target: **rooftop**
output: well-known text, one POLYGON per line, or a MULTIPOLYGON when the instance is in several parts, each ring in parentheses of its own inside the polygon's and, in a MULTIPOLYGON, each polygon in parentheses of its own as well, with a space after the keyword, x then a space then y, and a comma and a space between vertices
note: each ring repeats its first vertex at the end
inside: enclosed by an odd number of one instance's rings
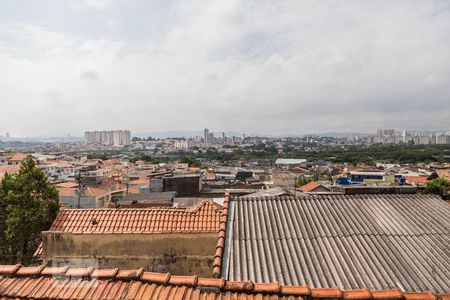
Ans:
POLYGON ((275 161, 275 164, 301 164, 306 162, 306 159, 290 159, 280 158, 275 161))
POLYGON ((60 211, 49 231, 60 232, 91 234, 144 233, 201 233, 212 232, 217 233, 219 230, 219 223, 222 210, 222 206, 219 205, 210 200, 205 200, 192 207, 184 208, 126 208, 78 209, 64 209, 60 211))
POLYGON ((411 184, 424 184, 428 182, 429 182, 428 177, 426 176, 405 176, 406 181, 411 184))
POLYGON ((310 192, 317 188, 321 186, 320 184, 314 181, 312 181, 298 188, 298 190, 300 190, 306 193, 306 192, 310 192))
POLYGON ((15 153, 12 157, 8 159, 8 161, 12 161, 19 162, 25 160, 28 155, 29 154, 19 153, 15 153))
POLYGON ((32 267, 24 267, 20 265, 0 265, 0 299, 169 299, 180 300, 189 299, 193 300, 210 299, 270 300, 285 299, 297 300, 308 299, 404 299, 408 300, 419 299, 431 299, 446 300, 450 299, 450 294, 434 294, 430 292, 403 292, 398 289, 386 290, 370 290, 366 289, 352 290, 342 290, 338 288, 313 288, 309 286, 288 286, 282 285, 278 282, 268 283, 255 283, 251 281, 234 281, 210 278, 200 278, 195 275, 191 276, 176 276, 169 273, 164 274, 160 273, 147 272, 140 269, 125 270, 121 269, 103 269, 36 266, 32 267))
POLYGON ((398 288, 404 291, 416 291, 431 290, 435 292, 450 292, 450 284, 450 206, 437 196, 408 194, 348 195, 337 195, 311 194, 299 197, 287 196, 243 198, 231 198, 226 243, 224 249, 222 269, 222 277, 231 280, 251 280, 257 282, 270 282, 275 281, 289 285, 301 285, 308 284, 315 287, 330 288, 338 286, 342 289, 352 289, 367 288, 376 290, 398 288))
POLYGON ((74 182, 66 182, 58 183, 57 182, 56 187, 63 188, 75 188, 79 186, 79 184, 78 183, 73 181, 74 182))

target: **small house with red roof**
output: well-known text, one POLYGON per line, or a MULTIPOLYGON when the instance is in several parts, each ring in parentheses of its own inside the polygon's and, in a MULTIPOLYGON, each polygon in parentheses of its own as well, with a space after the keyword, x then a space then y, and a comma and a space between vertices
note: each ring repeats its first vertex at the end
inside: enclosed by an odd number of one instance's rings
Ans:
POLYGON ((297 188, 297 190, 298 190, 305 193, 315 193, 330 192, 330 189, 315 181, 311 181, 311 182, 297 188))
POLYGON ((91 262, 94 258, 100 267, 143 268, 150 271, 161 272, 172 272, 182 275, 194 275, 211 276, 221 227, 225 227, 226 218, 222 216, 223 207, 211 200, 205 200, 191 207, 179 208, 156 207, 152 208, 114 208, 92 209, 62 209, 49 230, 42 233, 43 242, 42 249, 44 263, 70 262, 75 260, 77 265, 84 261, 91 262))

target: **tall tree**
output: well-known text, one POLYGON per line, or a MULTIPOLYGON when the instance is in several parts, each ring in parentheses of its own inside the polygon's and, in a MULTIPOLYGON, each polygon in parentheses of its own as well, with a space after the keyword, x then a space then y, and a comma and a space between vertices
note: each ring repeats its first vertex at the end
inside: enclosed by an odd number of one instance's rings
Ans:
POLYGON ((426 193, 431 194, 435 194, 439 195, 445 200, 449 200, 450 198, 450 181, 447 180, 442 178, 438 178, 426 183, 425 192, 426 193))
POLYGON ((43 172, 37 168, 34 161, 30 155, 22 163, 20 170, 17 175, 6 174, 0 183, 0 260, 6 263, 14 263, 19 262, 25 264, 30 263, 34 252, 41 240, 41 231, 46 230, 50 227, 57 214, 59 207, 58 193, 54 186, 50 185, 47 178, 43 172))

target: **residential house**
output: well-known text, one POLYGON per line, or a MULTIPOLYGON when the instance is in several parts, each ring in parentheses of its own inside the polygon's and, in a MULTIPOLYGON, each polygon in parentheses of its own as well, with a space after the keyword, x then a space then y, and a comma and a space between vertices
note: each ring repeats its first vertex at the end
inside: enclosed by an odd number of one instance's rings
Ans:
POLYGON ((311 182, 297 188, 297 190, 298 190, 305 193, 329 193, 331 190, 323 185, 315 181, 311 181, 311 182))
POLYGON ((64 204, 64 207, 71 208, 101 208, 106 207, 110 204, 111 200, 111 191, 105 190, 100 188, 92 187, 84 187, 80 194, 78 188, 74 187, 57 187, 59 194, 59 201, 64 204))
POLYGON ((0 180, 3 178, 6 173, 13 174, 17 174, 20 170, 20 165, 0 165, 0 180))
POLYGON ((162 272, 174 272, 180 275, 189 275, 196 274, 204 276, 211 275, 218 237, 221 226, 226 227, 223 219, 221 224, 222 206, 210 200, 205 200, 192 207, 182 208, 125 208, 85 209, 65 209, 61 210, 50 229, 42 233, 43 243, 43 257, 44 263, 65 262, 69 263, 74 259, 95 259, 101 267, 142 268, 153 271, 162 272))
POLYGON ((428 182, 430 181, 427 176, 404 176, 405 180, 406 185, 407 184, 419 186, 423 186, 428 182))
POLYGON ((22 162, 28 155, 29 154, 19 153, 15 153, 12 157, 8 159, 8 165, 20 165, 22 162))

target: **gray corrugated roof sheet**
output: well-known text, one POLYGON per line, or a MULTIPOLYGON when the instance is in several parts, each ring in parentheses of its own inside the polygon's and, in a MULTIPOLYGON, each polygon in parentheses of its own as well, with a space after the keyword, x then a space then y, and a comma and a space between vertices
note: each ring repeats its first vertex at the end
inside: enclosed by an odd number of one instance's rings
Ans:
POLYGON ((360 288, 379 289, 399 288, 406 291, 431 290, 435 292, 450 292, 450 205, 438 197, 427 195, 312 195, 299 197, 287 196, 244 198, 233 198, 230 205, 231 212, 228 226, 232 226, 225 247, 225 260, 222 273, 227 280, 252 280, 256 282, 270 282, 277 281, 286 285, 302 285, 307 284, 314 287, 339 287, 343 289, 356 289, 360 288))

